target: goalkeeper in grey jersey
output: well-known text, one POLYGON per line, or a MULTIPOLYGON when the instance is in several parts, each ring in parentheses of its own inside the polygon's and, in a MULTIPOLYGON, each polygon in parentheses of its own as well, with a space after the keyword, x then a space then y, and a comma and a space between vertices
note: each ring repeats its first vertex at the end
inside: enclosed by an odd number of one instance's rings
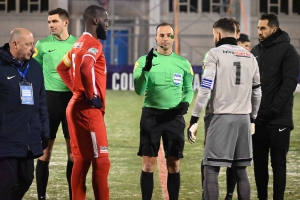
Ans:
MULTIPOLYGON (((237 45, 235 34, 235 24, 231 20, 224 18, 217 21, 213 26, 214 39, 216 47, 211 49, 208 53, 201 85, 195 103, 190 122, 191 126, 198 121, 200 114, 205 107, 210 96, 208 112, 213 115, 207 131, 203 160, 204 168, 204 195, 205 199, 219 199, 218 176, 220 167, 232 167, 237 179, 239 199, 250 199, 250 185, 246 170, 246 166, 250 166, 252 159, 252 143, 251 138, 249 112, 251 118, 255 119, 260 103, 261 95, 259 69, 256 60, 253 55, 243 48, 237 45)), ((188 131, 188 138, 194 137, 192 132, 188 131)))

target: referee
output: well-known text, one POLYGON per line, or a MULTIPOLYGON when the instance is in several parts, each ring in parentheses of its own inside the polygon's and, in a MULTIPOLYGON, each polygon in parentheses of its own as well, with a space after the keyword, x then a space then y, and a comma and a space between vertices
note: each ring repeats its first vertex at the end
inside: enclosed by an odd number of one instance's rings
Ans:
POLYGON ((134 74, 135 92, 139 95, 145 94, 140 125, 140 143, 138 155, 142 157, 142 170, 140 179, 141 191, 143 200, 149 200, 152 198, 153 186, 153 174, 155 169, 161 138, 163 143, 168 172, 167 187, 170 200, 178 200, 180 185, 179 160, 183 158, 184 140, 184 135, 185 123, 183 115, 187 113, 188 108, 193 98, 194 93, 192 88, 193 72, 191 65, 186 59, 172 52, 172 46, 174 41, 173 28, 169 23, 162 23, 157 26, 155 40, 157 44, 157 50, 151 49, 148 54, 139 58, 136 63, 134 69, 134 74))

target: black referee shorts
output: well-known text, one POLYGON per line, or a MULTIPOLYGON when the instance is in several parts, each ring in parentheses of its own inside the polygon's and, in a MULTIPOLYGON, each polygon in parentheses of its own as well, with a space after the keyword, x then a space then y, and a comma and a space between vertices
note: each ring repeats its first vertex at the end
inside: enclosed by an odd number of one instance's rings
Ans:
POLYGON ((62 128, 64 136, 64 138, 68 139, 70 138, 68 128, 66 117, 66 108, 72 96, 72 92, 64 92, 50 91, 46 91, 47 99, 47 105, 49 117, 50 131, 50 139, 53 139, 52 140, 56 138, 56 133, 61 122, 62 124, 62 128))
POLYGON ((142 156, 146 156, 157 157, 160 146, 160 139, 162 138, 165 154, 165 158, 172 156, 178 158, 183 158, 184 140, 184 133, 185 125, 184 116, 180 115, 178 110, 175 109, 171 110, 163 110, 151 108, 145 108, 145 106, 142 110, 142 114, 140 124, 140 143, 139 150, 137 155, 142 156))

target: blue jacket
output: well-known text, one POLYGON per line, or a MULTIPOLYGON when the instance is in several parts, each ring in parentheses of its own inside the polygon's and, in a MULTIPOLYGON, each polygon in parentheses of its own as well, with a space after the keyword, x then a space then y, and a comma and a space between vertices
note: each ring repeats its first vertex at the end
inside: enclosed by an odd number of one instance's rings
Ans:
POLYGON ((0 48, 0 157, 26 157, 28 149, 32 151, 34 158, 40 157, 43 153, 42 142, 42 137, 49 138, 49 132, 50 134, 48 115, 46 104, 46 95, 44 85, 44 80, 41 66, 40 66, 36 60, 32 58, 24 63, 23 68, 19 63, 9 52, 9 45, 7 44, 0 48), (20 88, 19 84, 22 79, 22 77, 16 68, 22 71, 29 65, 28 71, 26 75, 26 81, 32 83, 34 101, 34 105, 21 105, 20 88))

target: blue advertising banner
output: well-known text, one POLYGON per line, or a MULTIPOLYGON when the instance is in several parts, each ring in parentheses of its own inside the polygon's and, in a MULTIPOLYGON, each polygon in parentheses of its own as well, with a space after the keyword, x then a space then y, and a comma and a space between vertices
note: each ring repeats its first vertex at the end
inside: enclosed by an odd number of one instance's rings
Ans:
MULTIPOLYGON (((107 89, 118 90, 134 90, 133 70, 134 66, 135 65, 108 65, 107 68, 107 89)), ((198 90, 200 88, 202 68, 201 66, 193 66, 194 75, 194 79, 193 86, 194 90, 198 90)))

